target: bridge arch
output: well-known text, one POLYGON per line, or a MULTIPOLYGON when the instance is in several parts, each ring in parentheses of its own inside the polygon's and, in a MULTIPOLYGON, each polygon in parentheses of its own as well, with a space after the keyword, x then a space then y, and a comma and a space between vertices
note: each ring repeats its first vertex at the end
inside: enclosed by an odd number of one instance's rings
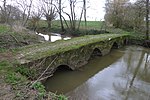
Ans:
POLYGON ((63 65, 59 65, 56 69, 54 73, 57 71, 57 72, 60 71, 73 71, 72 67, 71 69, 70 66, 69 66, 65 64, 61 64, 63 65))
POLYGON ((123 45, 129 44, 128 43, 128 39, 125 38, 123 42, 124 42, 123 45))
POLYGON ((94 58, 96 56, 102 56, 102 53, 100 49, 98 48, 94 48, 91 53, 90 58, 94 58))
POLYGON ((117 42, 114 42, 111 48, 111 49, 115 49, 119 48, 119 46, 117 42))

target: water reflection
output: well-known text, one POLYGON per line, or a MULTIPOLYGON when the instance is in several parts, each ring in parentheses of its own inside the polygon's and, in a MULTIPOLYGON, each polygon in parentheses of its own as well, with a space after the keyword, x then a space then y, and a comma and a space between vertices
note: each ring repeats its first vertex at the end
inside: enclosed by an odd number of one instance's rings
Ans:
POLYGON ((123 52, 119 50, 120 51, 116 50, 113 50, 113 51, 109 53, 111 54, 101 57, 97 57, 94 59, 90 60, 88 64, 82 67, 81 69, 73 71, 63 70, 58 70, 54 73, 53 77, 49 78, 44 84, 47 90, 50 91, 60 93, 60 94, 63 93, 63 94, 68 92, 74 89, 83 83, 91 77, 97 73, 101 70, 110 65, 118 59, 123 55, 123 52))
POLYGON ((106 68, 103 70, 99 72, 87 81, 75 89, 66 94, 66 95, 70 97, 69 99, 72 100, 150 100, 150 54, 150 50, 142 47, 132 46, 128 46, 130 47, 126 47, 124 51, 125 54, 118 60, 114 63, 110 65, 106 68))
POLYGON ((47 41, 54 42, 58 40, 66 40, 71 39, 71 37, 65 36, 60 35, 62 34, 54 33, 46 34, 38 33, 36 32, 37 35, 41 36, 47 41))

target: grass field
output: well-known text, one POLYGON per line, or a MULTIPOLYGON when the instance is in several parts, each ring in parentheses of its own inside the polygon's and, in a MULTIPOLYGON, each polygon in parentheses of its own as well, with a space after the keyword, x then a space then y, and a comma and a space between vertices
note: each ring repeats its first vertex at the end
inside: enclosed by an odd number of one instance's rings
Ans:
MULTIPOLYGON (((104 22, 96 21, 87 21, 87 26, 85 29, 85 24, 84 21, 81 21, 80 25, 80 29, 84 29, 90 30, 94 29, 92 30, 100 30, 103 23, 104 22)), ((59 20, 56 20, 52 21, 52 29, 51 27, 52 31, 57 31, 61 29, 60 21, 59 20)), ((39 22, 38 28, 39 26, 39 28, 43 27, 47 27, 47 25, 46 21, 42 20, 39 22)), ((76 23, 78 27, 79 22, 77 21, 76 23)), ((66 29, 66 26, 64 22, 63 22, 65 27, 66 29)), ((67 22, 69 26, 69 21, 67 21, 67 22)))

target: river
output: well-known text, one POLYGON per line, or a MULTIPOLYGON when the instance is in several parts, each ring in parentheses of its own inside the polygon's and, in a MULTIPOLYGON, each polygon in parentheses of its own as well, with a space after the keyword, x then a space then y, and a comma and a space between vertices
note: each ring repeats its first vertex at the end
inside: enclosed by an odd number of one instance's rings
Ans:
POLYGON ((118 49, 114 49, 107 55, 99 57, 95 57, 88 62, 88 64, 87 64, 78 70, 72 71, 64 66, 60 66, 63 68, 60 68, 55 72, 53 77, 49 78, 44 84, 47 90, 47 91, 51 91, 56 93, 59 94, 65 94, 69 99, 70 100, 150 100, 150 49, 138 46, 125 46, 125 47, 118 49))
POLYGON ((44 38, 45 41, 54 42, 58 40, 67 40, 71 39, 71 37, 59 34, 60 33, 50 33, 44 34, 36 32, 34 33, 44 38))

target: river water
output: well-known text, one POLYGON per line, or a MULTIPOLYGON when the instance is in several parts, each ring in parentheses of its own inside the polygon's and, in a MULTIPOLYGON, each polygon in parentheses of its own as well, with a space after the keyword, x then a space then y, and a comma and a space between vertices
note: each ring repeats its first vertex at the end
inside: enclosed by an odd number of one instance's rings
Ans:
POLYGON ((54 42, 58 40, 67 40, 72 38, 70 37, 56 33, 49 33, 45 34, 39 33, 36 32, 36 34, 44 38, 45 41, 54 42))
POLYGON ((96 57, 93 59, 89 61, 89 63, 84 66, 80 69, 75 71, 68 70, 65 66, 60 66, 63 68, 60 68, 55 72, 53 77, 49 78, 44 85, 45 85, 47 91, 51 91, 56 93, 59 94, 65 94, 69 99, 70 100, 150 100, 150 49, 138 46, 127 46, 120 49, 113 49, 108 55, 100 57, 96 57))

